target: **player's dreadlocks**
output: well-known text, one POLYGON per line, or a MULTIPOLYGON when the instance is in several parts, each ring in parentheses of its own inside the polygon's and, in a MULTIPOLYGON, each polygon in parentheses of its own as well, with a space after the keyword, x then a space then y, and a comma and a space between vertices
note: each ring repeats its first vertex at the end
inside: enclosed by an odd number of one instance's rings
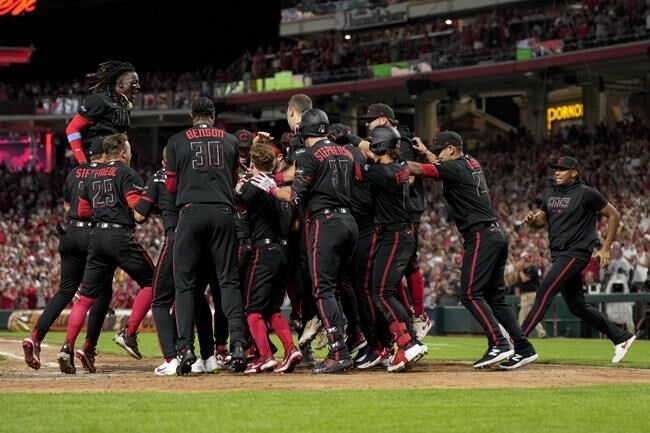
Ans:
POLYGON ((213 102, 210 98, 206 97, 199 97, 193 102, 192 107, 192 117, 197 118, 206 118, 210 116, 215 113, 215 107, 213 102))
POLYGON ((123 74, 129 72, 136 72, 134 67, 130 62, 110 61, 99 63, 98 68, 95 72, 87 74, 86 76, 89 81, 89 90, 95 92, 107 91, 112 94, 118 78, 123 74))

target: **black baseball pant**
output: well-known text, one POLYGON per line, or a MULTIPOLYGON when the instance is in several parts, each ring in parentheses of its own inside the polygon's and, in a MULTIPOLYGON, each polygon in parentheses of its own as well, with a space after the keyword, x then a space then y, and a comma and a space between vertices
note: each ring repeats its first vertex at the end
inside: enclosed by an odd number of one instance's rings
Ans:
POLYGON ((471 313, 485 331, 490 346, 496 345, 507 344, 507 340, 499 328, 499 323, 504 327, 513 340, 516 350, 524 348, 529 344, 517 322, 513 312, 506 302, 506 290, 504 280, 504 271, 508 255, 508 241, 502 229, 495 224, 482 228, 475 232, 464 233, 464 253, 461 271, 461 302, 471 313))
POLYGON ((376 306, 382 313, 389 324, 396 322, 404 324, 406 328, 410 328, 410 319, 406 309, 396 294, 399 282, 402 278, 415 247, 415 242, 410 224, 394 224, 390 225, 376 226, 377 234, 374 255, 372 286, 372 297, 376 306))
POLYGON ((202 275, 208 275, 208 266, 215 270, 221 294, 221 304, 228 320, 231 345, 238 340, 245 344, 244 335, 245 322, 238 276, 237 243, 232 209, 221 204, 193 203, 185 206, 180 210, 174 250, 174 277, 176 293, 176 316, 179 336, 177 346, 178 350, 193 349, 195 314, 194 302, 196 291, 203 292, 202 275), (210 260, 206 266, 206 258, 210 260))
MULTIPOLYGON (((88 251, 89 236, 91 231, 90 224, 86 222, 73 222, 68 224, 65 231, 60 236, 58 249, 61 261, 59 289, 46 306, 35 326, 35 338, 42 342, 53 323, 73 298, 81 282, 85 270, 88 251)), ((101 292, 89 313, 88 319, 87 334, 89 339, 96 344, 103 324, 104 318, 110 305, 112 294, 112 276, 104 282, 108 289, 101 292)))
POLYGON ((573 257, 561 256, 554 259, 551 267, 537 290, 534 304, 522 325, 524 334, 528 335, 543 318, 552 302, 555 295, 560 291, 571 313, 579 317, 605 335, 615 344, 619 344, 632 337, 630 333, 620 328, 608 319, 597 309, 586 301, 584 295, 581 274, 589 262, 573 257))
POLYGON ((312 277, 314 298, 327 334, 329 349, 328 357, 337 360, 349 358, 350 355, 344 340, 344 322, 343 315, 336 297, 337 288, 344 275, 348 273, 358 240, 358 230, 356 222, 349 213, 341 213, 335 211, 330 213, 321 213, 311 220, 310 230, 309 267, 312 277))
POLYGON ((286 271, 288 260, 286 247, 278 243, 274 243, 259 247, 255 247, 252 252, 245 283, 245 314, 258 313, 265 317, 280 310, 284 299, 286 285, 289 277, 286 271))

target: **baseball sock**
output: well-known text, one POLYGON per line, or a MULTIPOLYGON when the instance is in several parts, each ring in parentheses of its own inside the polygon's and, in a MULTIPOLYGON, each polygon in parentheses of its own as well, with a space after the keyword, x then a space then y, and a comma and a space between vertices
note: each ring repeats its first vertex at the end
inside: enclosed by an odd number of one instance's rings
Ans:
POLYGON ((278 311, 271 316, 269 321, 274 331, 283 344, 284 350, 285 355, 295 348, 292 338, 290 329, 287 322, 278 311))
POLYGON ((271 353, 270 346, 267 335, 267 329, 266 324, 260 313, 252 313, 247 316, 247 320, 251 334, 257 346, 260 358, 267 358, 271 353))
POLYGON ((66 340, 71 349, 74 349, 76 339, 80 332, 86 319, 86 315, 96 299, 87 297, 83 295, 79 295, 79 299, 74 305, 71 312, 67 329, 66 340))
POLYGON ((133 303, 131 314, 128 321, 126 334, 129 336, 133 336, 137 330, 140 324, 146 315, 152 304, 153 297, 152 288, 150 287, 143 287, 137 295, 133 303))
POLYGON ((413 304, 414 314, 416 316, 421 316, 424 312, 423 302, 424 294, 424 282, 422 274, 420 270, 416 268, 414 271, 406 276, 408 285, 411 291, 411 295, 413 304))

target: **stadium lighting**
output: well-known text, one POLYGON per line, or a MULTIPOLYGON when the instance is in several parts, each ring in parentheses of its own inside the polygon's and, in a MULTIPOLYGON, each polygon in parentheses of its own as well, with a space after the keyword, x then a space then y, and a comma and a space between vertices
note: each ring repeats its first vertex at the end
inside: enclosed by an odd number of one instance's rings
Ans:
POLYGON ((452 24, 452 20, 450 19, 446 19, 445 22, 446 25, 450 25, 452 24))
POLYGON ((351 39, 351 35, 349 34, 345 34, 344 38, 346 39, 344 40, 349 40, 351 39))

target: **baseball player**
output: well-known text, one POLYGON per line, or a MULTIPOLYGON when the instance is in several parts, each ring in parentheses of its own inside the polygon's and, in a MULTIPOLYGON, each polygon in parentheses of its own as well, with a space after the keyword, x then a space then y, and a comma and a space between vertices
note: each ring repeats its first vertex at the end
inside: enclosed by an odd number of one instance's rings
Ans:
POLYGON ((166 189, 176 195, 176 205, 180 208, 174 252, 176 299, 176 314, 179 336, 177 346, 180 356, 177 374, 181 375, 188 374, 196 360, 193 347, 194 303, 195 291, 202 290, 200 274, 207 272, 201 266, 204 256, 210 257, 216 271, 221 293, 221 303, 228 319, 233 369, 237 371, 245 370, 244 335, 244 319, 241 293, 239 287, 236 251, 237 242, 234 224, 234 188, 238 180, 238 140, 234 136, 214 127, 215 115, 214 103, 209 98, 200 97, 192 105, 192 115, 193 126, 171 137, 167 145, 166 189))
POLYGON ((353 362, 344 340, 343 315, 336 298, 336 289, 342 277, 347 271, 356 246, 358 234, 356 223, 350 212, 350 196, 354 173, 354 159, 348 150, 329 141, 326 137, 329 127, 329 119, 321 109, 311 109, 303 112, 297 134, 304 142, 306 149, 297 162, 296 177, 291 187, 278 188, 272 178, 260 173, 251 179, 251 183, 283 201, 290 201, 297 205, 305 202, 310 223, 309 242, 309 268, 312 276, 313 294, 327 333, 329 350, 327 358, 315 366, 313 372, 317 374, 342 372, 351 367, 353 362))
MULTIPOLYGON (((66 340, 57 357, 61 371, 67 374, 74 374, 75 370, 71 354, 77 337, 83 325, 88 311, 102 291, 106 290, 105 281, 113 276, 115 269, 119 266, 142 287, 134 302, 126 330, 121 332, 128 352, 137 359, 141 358, 137 345, 136 330, 150 307, 152 296, 151 286, 154 268, 153 263, 144 249, 134 238, 133 230, 135 225, 132 210, 138 202, 143 186, 143 182, 139 175, 129 166, 131 158, 131 147, 125 134, 115 134, 104 138, 103 147, 107 162, 99 166, 90 173, 79 196, 78 213, 82 218, 92 216, 94 227, 90 236, 87 261, 82 281, 83 286, 70 314, 66 340)), ((91 352, 76 352, 86 370, 92 373, 96 371, 94 364, 94 347, 91 352)))
MULTIPOLYGON (((636 337, 627 331, 619 328, 594 307, 585 301, 582 286, 581 273, 589 262, 592 254, 600 260, 601 267, 606 269, 610 263, 610 249, 619 225, 620 216, 615 207, 605 199, 599 191, 586 185, 580 176, 580 165, 575 158, 565 155, 549 165, 554 170, 555 186, 545 189, 540 209, 529 212, 522 222, 536 228, 541 228, 548 224, 549 241, 552 260, 552 266, 538 288, 534 304, 523 323, 523 332, 527 335, 531 332, 544 316, 556 293, 560 291, 571 312, 608 337, 615 344, 615 352, 611 362, 617 364, 624 358, 636 337), (600 249, 593 253, 599 242, 596 226, 600 213, 608 218, 607 235, 600 249)), ((527 353, 518 353, 521 358, 517 363, 524 363, 527 353)), ((510 366, 514 368, 514 361, 510 366)))
MULTIPOLYGON (((159 376, 175 375, 178 364, 176 349, 177 335, 175 317, 172 311, 175 292, 173 277, 173 255, 175 236, 175 230, 178 219, 178 209, 175 204, 174 198, 165 188, 166 149, 163 149, 163 167, 150 177, 134 210, 134 217, 137 223, 144 223, 154 208, 158 208, 161 212, 165 234, 165 239, 154 271, 152 312, 160 345, 165 361, 153 371, 159 376)), ((212 373, 218 370, 219 366, 214 353, 214 345, 212 325, 212 314, 204 294, 196 291, 196 309, 201 312, 197 316, 197 328, 201 349, 201 361, 194 364, 199 364, 201 372, 212 373)))
POLYGON ((464 251, 461 274, 461 301, 483 328, 486 334, 489 346, 483 357, 472 364, 475 368, 482 368, 497 364, 505 363, 517 353, 526 353, 526 364, 535 361, 538 357, 533 347, 523 333, 505 299, 506 292, 503 275, 508 253, 508 242, 504 232, 499 225, 494 211, 482 168, 476 159, 464 153, 462 137, 457 133, 449 130, 439 133, 431 152, 419 140, 416 149, 424 154, 432 164, 421 164, 414 162, 408 162, 410 173, 443 181, 444 194, 451 214, 464 240, 464 251), (514 342, 514 350, 500 329, 499 324, 503 326, 514 342))
MULTIPOLYGON (((240 199, 245 203, 250 224, 253 250, 246 277, 245 310, 250 331, 256 343, 259 353, 259 357, 248 365, 245 374, 258 373, 275 369, 276 372, 291 372, 302 359, 302 354, 294 345, 288 324, 279 311, 284 299, 285 289, 289 276, 286 271, 288 264, 288 237, 292 220, 292 211, 289 203, 281 202, 247 182, 241 182, 237 187, 240 199), (283 343, 284 351, 284 359, 279 366, 272 353, 267 333, 267 321, 283 343)), ((253 174, 264 173, 271 176, 276 156, 269 145, 263 144, 253 145, 251 152, 253 174)))
POLYGON ((372 292, 373 300, 388 322, 390 331, 398 349, 387 368, 389 372, 401 371, 410 367, 427 353, 427 347, 417 340, 410 329, 410 319, 405 307, 396 296, 399 282, 402 278, 415 248, 414 234, 409 214, 409 171, 405 161, 401 160, 397 147, 401 137, 393 126, 378 126, 373 128, 370 139, 370 156, 375 164, 364 164, 358 172, 358 176, 367 179, 373 187, 375 230, 377 234, 374 253, 372 292))
MULTIPOLYGON (((59 243, 59 253, 61 258, 60 283, 59 289, 53 298, 49 301, 29 337, 22 341, 25 362, 30 367, 36 370, 41 367, 40 356, 41 343, 44 339, 52 324, 73 298, 79 286, 85 269, 89 238, 92 227, 92 223, 89 218, 84 219, 79 216, 78 211, 79 195, 89 174, 104 160, 103 147, 103 141, 100 137, 93 141, 89 151, 91 162, 80 164, 71 171, 66 178, 64 189, 64 206, 66 210, 66 223, 65 228, 58 227, 60 236, 59 243)), ((111 289, 112 279, 108 279, 106 283, 108 287, 99 295, 88 316, 88 337, 81 351, 88 352, 88 356, 95 356, 93 349, 97 343, 105 315, 109 307, 112 293, 111 289)))
POLYGON ((130 111, 135 97, 140 89, 139 78, 133 66, 129 62, 108 61, 98 65, 98 70, 86 76, 90 84, 90 89, 93 93, 83 100, 76 115, 71 120, 66 129, 66 133, 74 156, 78 163, 86 163, 91 144, 94 138, 106 136, 117 133, 127 133, 130 127, 130 111))

